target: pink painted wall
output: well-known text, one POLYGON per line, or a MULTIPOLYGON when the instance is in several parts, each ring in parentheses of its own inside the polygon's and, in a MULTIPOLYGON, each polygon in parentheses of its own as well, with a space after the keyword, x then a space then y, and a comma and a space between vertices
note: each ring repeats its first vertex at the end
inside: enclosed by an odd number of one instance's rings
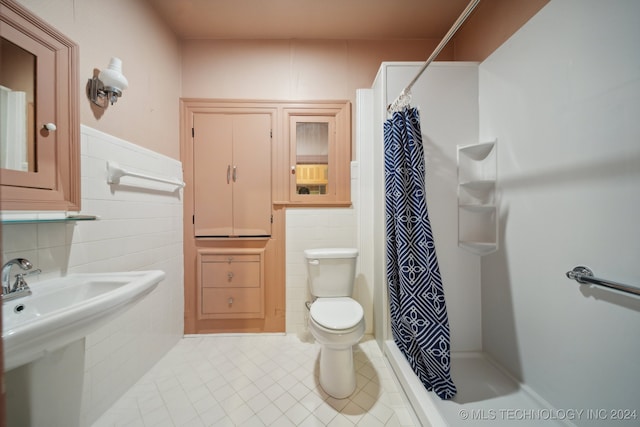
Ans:
POLYGON ((82 124, 179 160, 179 105, 181 74, 180 65, 180 46, 176 37, 145 1, 117 0, 84 0, 80 1, 58 0, 17 0, 25 7, 76 42, 80 48, 79 76, 80 80, 80 118, 82 124), (123 62, 123 71, 129 82, 129 87, 118 102, 96 116, 85 94, 86 81, 93 76, 94 69, 100 69, 107 66, 112 56, 120 57, 123 62))
MULTIPOLYGON (((355 102, 356 89, 370 87, 382 61, 425 61, 440 40, 390 41, 346 40, 188 40, 182 42, 182 96, 190 98, 260 99, 280 100, 343 99, 355 102)), ((452 49, 447 48, 440 56, 445 60, 452 59, 452 49)))
MULTIPOLYGON (((141 0, 16 0, 78 43, 80 47, 81 123, 88 126, 179 160, 179 97, 280 100, 345 99, 355 103, 355 89, 370 87, 382 61, 424 61, 441 40, 192 40, 180 41, 147 3, 141 0), (97 68, 105 68, 113 55, 123 59, 124 73, 130 82, 120 102, 104 111, 94 109, 84 94, 86 82, 97 68)), ((496 24, 494 6, 484 13, 480 6, 452 43, 443 50, 437 60, 482 60, 548 0, 525 0, 536 5, 528 8, 506 7, 512 0, 496 0, 505 11, 496 24)))
POLYGON ((453 40, 455 44, 455 61, 483 61, 495 50, 507 40, 533 16, 549 2, 549 0, 494 0, 490 1, 481 1, 476 8, 456 34, 453 40))

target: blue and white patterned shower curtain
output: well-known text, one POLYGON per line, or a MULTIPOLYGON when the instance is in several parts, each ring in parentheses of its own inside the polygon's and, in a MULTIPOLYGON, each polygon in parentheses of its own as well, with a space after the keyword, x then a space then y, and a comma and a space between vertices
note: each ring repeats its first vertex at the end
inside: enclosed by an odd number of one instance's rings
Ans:
POLYGON ((425 164, 419 114, 416 108, 406 108, 395 113, 384 125, 385 188, 387 244, 387 278, 389 289, 391 323, 394 340, 427 390, 432 390, 443 399, 452 398, 457 392, 450 375, 450 340, 448 319, 441 278, 427 208, 425 189, 425 164))

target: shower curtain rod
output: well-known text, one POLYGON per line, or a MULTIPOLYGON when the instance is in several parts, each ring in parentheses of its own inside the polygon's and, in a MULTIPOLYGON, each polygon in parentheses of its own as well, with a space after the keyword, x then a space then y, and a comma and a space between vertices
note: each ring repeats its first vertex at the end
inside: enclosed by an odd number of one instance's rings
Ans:
POLYGON ((388 107, 387 111, 391 112, 397 108, 409 105, 411 89, 426 69, 431 63, 435 59, 457 31, 476 7, 480 0, 472 0, 461 14, 430 56, 426 61, 412 81, 405 87, 394 101, 388 107))

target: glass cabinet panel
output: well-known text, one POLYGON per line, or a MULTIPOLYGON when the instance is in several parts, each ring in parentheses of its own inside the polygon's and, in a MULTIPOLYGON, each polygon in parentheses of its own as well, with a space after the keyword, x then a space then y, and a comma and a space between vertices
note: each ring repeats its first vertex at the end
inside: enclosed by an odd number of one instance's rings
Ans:
POLYGON ((34 129, 35 93, 35 69, 36 57, 31 53, 0 36, 0 167, 6 169, 35 172, 37 168, 34 157, 35 151, 34 129))
POLYGON ((40 123, 56 122, 54 97, 46 94, 55 92, 54 80, 55 60, 54 53, 47 47, 9 26, 2 26, 0 33, 1 48, 0 89, 0 113, 1 173, 3 185, 51 189, 55 188, 55 170, 54 166, 56 135, 52 132, 38 132, 36 120, 40 123))
POLYGON ((329 123, 323 120, 319 122, 304 121, 296 123, 296 169, 295 173, 296 187, 296 193, 300 195, 322 195, 327 194, 329 159, 329 123))
POLYGON ((325 198, 335 192, 334 154, 335 148, 335 118, 330 116, 291 116, 292 161, 291 171, 292 177, 292 200, 298 200, 307 201, 318 197, 325 198))

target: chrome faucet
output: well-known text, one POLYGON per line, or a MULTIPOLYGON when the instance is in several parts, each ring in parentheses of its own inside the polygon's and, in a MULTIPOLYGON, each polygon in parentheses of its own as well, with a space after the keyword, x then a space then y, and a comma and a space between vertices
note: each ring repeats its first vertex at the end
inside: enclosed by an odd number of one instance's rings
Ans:
POLYGON ((31 270, 33 266, 31 262, 23 258, 15 258, 4 264, 1 271, 2 291, 2 300, 5 301, 24 296, 30 295, 31 291, 24 279, 24 276, 41 273, 40 268, 26 273, 19 273, 15 275, 15 281, 13 285, 11 285, 10 280, 11 280, 10 273, 13 266, 16 265, 25 271, 31 270))

